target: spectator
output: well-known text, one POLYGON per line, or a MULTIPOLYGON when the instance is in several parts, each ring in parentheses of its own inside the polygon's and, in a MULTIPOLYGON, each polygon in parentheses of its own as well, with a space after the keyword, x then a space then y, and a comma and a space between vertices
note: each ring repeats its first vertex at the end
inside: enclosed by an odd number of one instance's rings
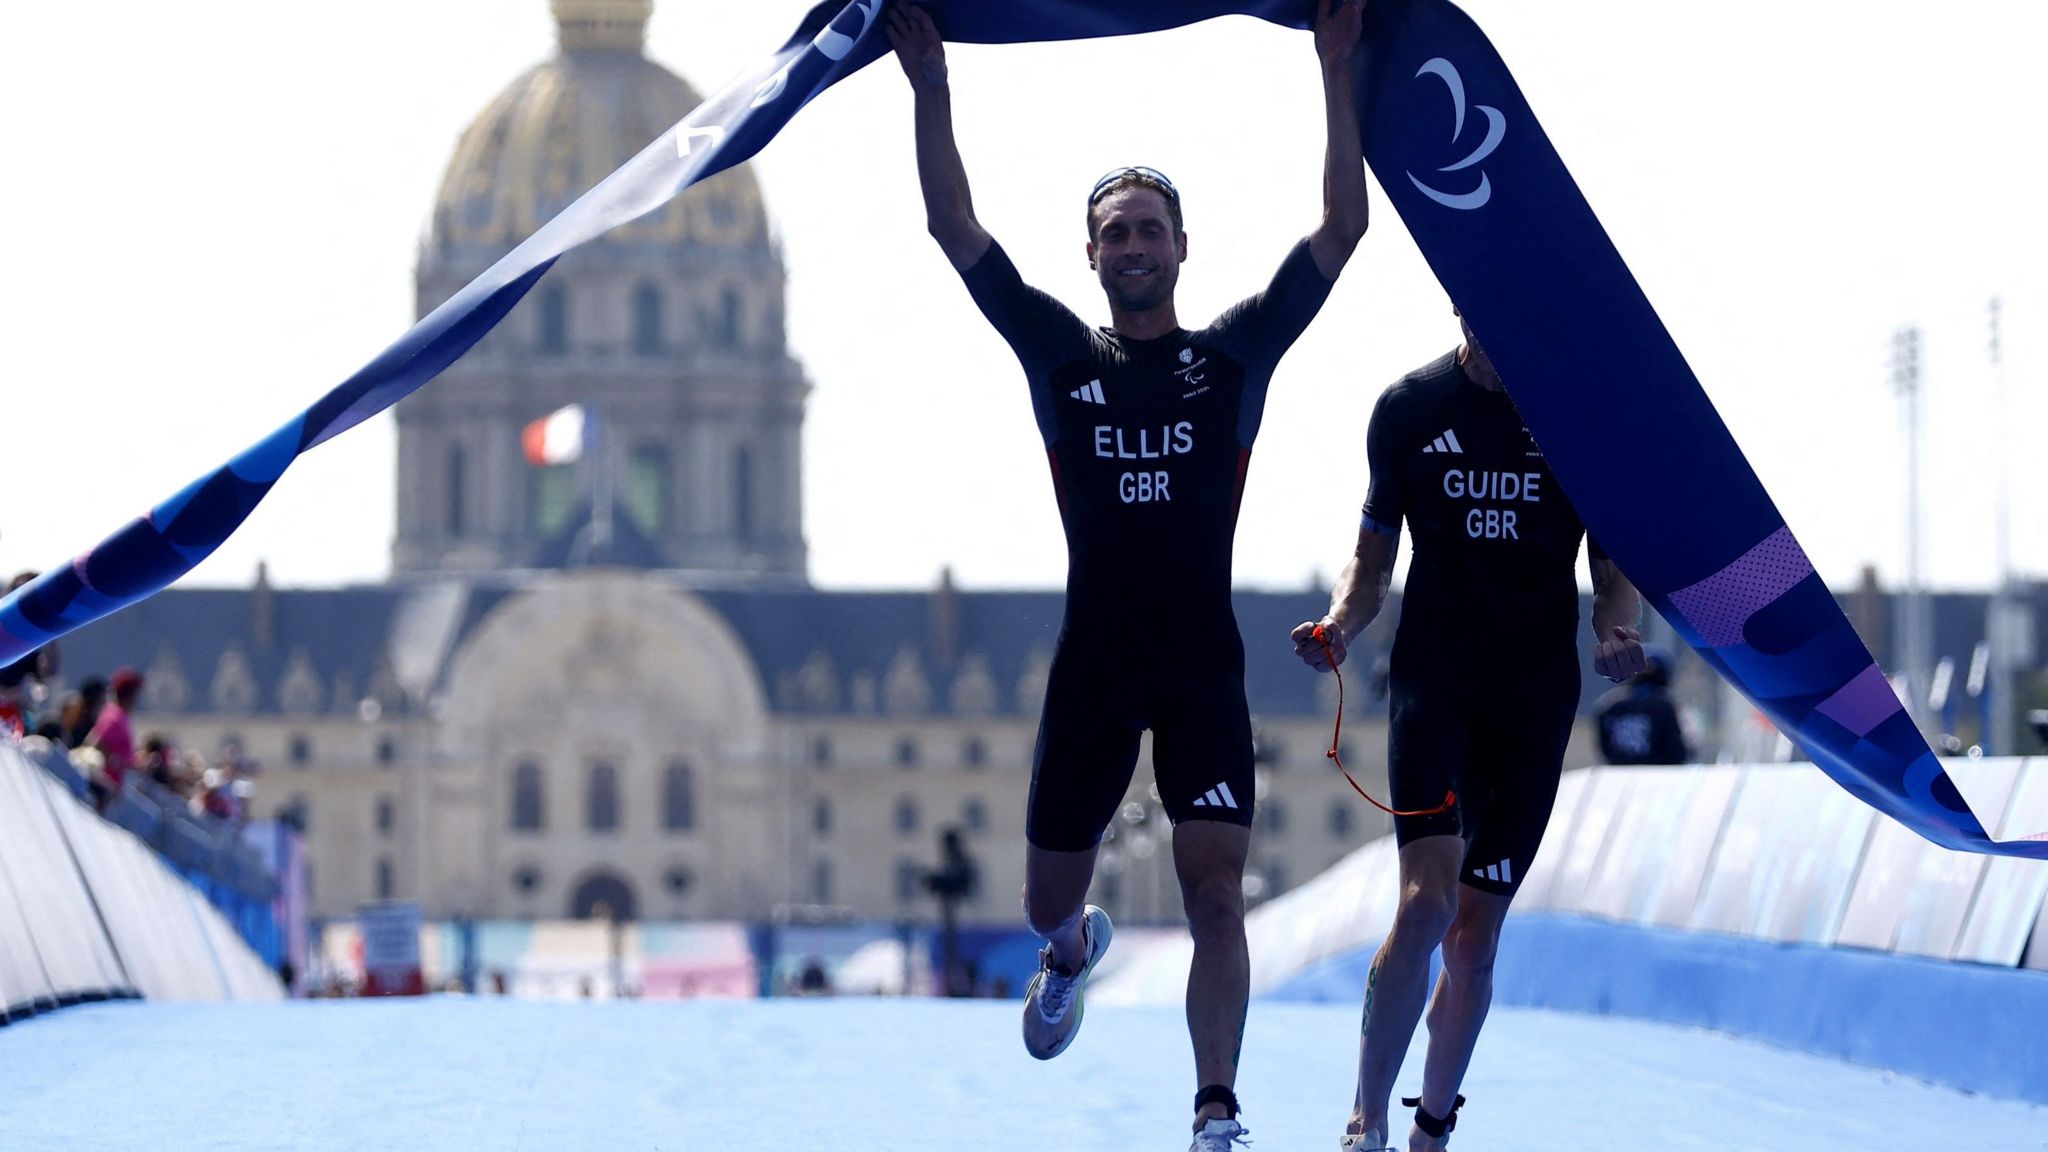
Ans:
POLYGON ((121 794, 128 774, 136 765, 136 753, 131 719, 144 686, 144 677, 132 668, 124 667, 116 671, 111 684, 113 700, 102 707, 85 741, 86 745, 97 750, 103 759, 102 770, 108 792, 102 796, 100 807, 103 812, 111 799, 121 794))
POLYGON ((84 679, 76 693, 66 694, 59 717, 59 731, 52 735, 53 739, 68 748, 75 749, 85 746, 103 709, 108 685, 104 678, 92 676, 84 679))
POLYGON ((834 991, 830 976, 821 960, 815 957, 806 959, 793 982, 793 994, 800 996, 831 996, 834 991))
POLYGON ((1609 764, 1641 764, 1674 765, 1689 763, 1691 758, 1669 691, 1671 657, 1658 645, 1645 645, 1646 668, 1601 703, 1597 718, 1599 740, 1603 756, 1609 764))
POLYGON ((21 738, 31 731, 31 718, 29 712, 29 688, 24 661, 0 669, 0 740, 21 738))
POLYGON ((222 768, 216 767, 205 770, 199 790, 190 803, 191 810, 196 814, 206 815, 229 822, 240 822, 244 806, 237 785, 241 783, 222 768))
POLYGON ((160 787, 175 792, 177 767, 175 750, 162 732, 152 732, 144 740, 138 766, 140 771, 160 787))
POLYGON ((198 794, 207 769, 204 759, 199 752, 194 751, 186 753, 178 770, 174 775, 176 793, 189 800, 198 794))
MULTIPOLYGON (((53 642, 0 668, 0 736, 22 737, 36 730, 34 718, 44 699, 46 682, 55 676, 60 662, 56 646, 53 642)), ((0 594, 10 593, 32 581, 39 573, 27 570, 15 576, 0 594)))

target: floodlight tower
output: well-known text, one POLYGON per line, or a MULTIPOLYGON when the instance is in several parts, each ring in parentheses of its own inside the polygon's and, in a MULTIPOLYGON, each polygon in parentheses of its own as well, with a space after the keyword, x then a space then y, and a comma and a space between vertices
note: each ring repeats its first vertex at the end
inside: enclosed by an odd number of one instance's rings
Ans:
POLYGON ((1986 631, 1989 659, 1986 707, 1987 730, 1981 736, 1987 754, 1997 756, 2013 755, 2016 745, 2013 687, 2016 665, 2027 656, 2018 649, 2026 629, 2019 618, 2010 554, 2010 441, 2007 382, 2002 337, 2002 297, 1995 296, 1989 301, 1987 352, 1993 373, 1996 465, 1994 516, 1995 581, 1987 612, 1986 631))
POLYGON ((1894 332, 1891 371, 1892 383, 1900 398, 1906 447, 1906 581, 1895 637, 1906 683, 1906 702, 1911 716, 1924 735, 1927 730, 1928 693, 1931 687, 1931 622, 1923 569, 1921 438, 1922 334, 1918 325, 1908 325, 1894 332))

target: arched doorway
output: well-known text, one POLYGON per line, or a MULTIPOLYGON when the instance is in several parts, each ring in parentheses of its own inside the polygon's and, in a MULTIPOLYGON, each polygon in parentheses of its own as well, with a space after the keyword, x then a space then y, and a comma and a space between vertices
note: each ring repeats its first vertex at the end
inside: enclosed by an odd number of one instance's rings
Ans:
POLYGON ((580 920, 588 919, 630 921, 636 919, 636 903, 633 889, 626 881, 611 873, 601 872, 587 877, 576 887, 570 901, 569 917, 580 920))

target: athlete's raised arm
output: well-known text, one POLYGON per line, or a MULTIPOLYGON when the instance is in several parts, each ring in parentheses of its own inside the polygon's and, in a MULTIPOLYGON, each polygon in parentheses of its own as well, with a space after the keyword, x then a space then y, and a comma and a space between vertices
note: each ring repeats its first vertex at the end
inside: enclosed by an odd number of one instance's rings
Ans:
POLYGON ((1306 621, 1292 630, 1296 654, 1317 671, 1328 671, 1345 660, 1350 642, 1376 619, 1388 595, 1400 539, 1398 533, 1388 533, 1375 523, 1362 524, 1354 553, 1333 588, 1331 611, 1320 621, 1306 621), (1318 627, 1325 631, 1320 640, 1315 634, 1318 627))
POLYGON ((1321 67, 1326 103, 1327 134, 1323 220, 1309 235, 1310 252, 1318 269, 1327 280, 1335 280, 1368 229, 1369 209, 1356 96, 1354 61, 1361 34, 1362 7, 1368 0, 1317 0, 1314 40, 1321 67))
POLYGON ((920 184, 927 211, 928 229, 956 270, 965 271, 977 263, 990 246, 991 237, 975 218, 969 185, 954 135, 944 41, 928 13, 908 0, 891 0, 885 13, 886 31, 914 93, 916 151, 920 184))
POLYGON ((1640 631, 1641 599, 1639 591, 1612 560, 1604 556, 1593 555, 1589 563, 1594 589, 1592 620, 1595 637, 1595 671, 1609 681, 1620 682, 1645 671, 1647 662, 1640 631))

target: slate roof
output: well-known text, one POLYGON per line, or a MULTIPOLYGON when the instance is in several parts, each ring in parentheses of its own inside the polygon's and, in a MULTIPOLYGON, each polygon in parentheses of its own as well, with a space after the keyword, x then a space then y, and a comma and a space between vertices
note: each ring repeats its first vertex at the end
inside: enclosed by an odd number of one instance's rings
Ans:
MULTIPOLYGON (((452 656, 498 606, 522 589, 517 573, 452 586, 393 584, 331 589, 173 589, 63 639, 63 676, 68 683, 127 664, 148 670, 165 650, 173 652, 190 686, 185 713, 214 712, 210 686, 224 653, 236 648, 248 662, 259 713, 284 711, 281 689, 294 654, 304 651, 323 690, 323 711, 348 711, 363 697, 377 693, 385 708, 415 708, 444 683, 452 656), (446 648, 426 650, 426 681, 393 695, 394 665, 410 669, 418 659, 397 659, 400 647, 420 639, 395 635, 408 601, 430 586, 456 596, 446 648), (259 605, 267 598, 271 615, 268 643, 262 642, 259 605), (353 691, 354 699, 340 700, 337 685, 353 691)), ((1019 714, 1017 686, 1034 660, 1048 658, 1058 635, 1064 594, 1057 591, 831 591, 805 588, 690 588, 727 620, 756 664, 772 708, 779 713, 848 713, 855 707, 850 686, 862 675, 881 685, 901 652, 914 652, 931 689, 930 714, 949 713, 952 685, 972 657, 985 661, 996 690, 994 714, 1019 714), (789 690, 817 652, 828 658, 836 687, 822 703, 789 690)), ((1255 715, 1316 716, 1328 713, 1317 678, 1300 667, 1284 637, 1293 624, 1322 614, 1327 592, 1238 591, 1234 601, 1247 652, 1247 691, 1255 715)), ((1951 656, 1963 675, 1983 627, 1985 597, 1978 593, 1935 596, 1936 657, 1951 656)), ((1354 711, 1377 710, 1368 686, 1375 643, 1361 643, 1347 686, 1354 711)), ((2048 653, 2048 585, 2033 585, 2026 594, 2035 609, 2039 652, 2048 653)), ((1585 667, 1581 702, 1587 706, 1608 687, 1585 667)), ((1398 594, 1371 639, 1390 643, 1398 594)), ((1891 637, 1870 637, 1882 658, 1891 637)))

